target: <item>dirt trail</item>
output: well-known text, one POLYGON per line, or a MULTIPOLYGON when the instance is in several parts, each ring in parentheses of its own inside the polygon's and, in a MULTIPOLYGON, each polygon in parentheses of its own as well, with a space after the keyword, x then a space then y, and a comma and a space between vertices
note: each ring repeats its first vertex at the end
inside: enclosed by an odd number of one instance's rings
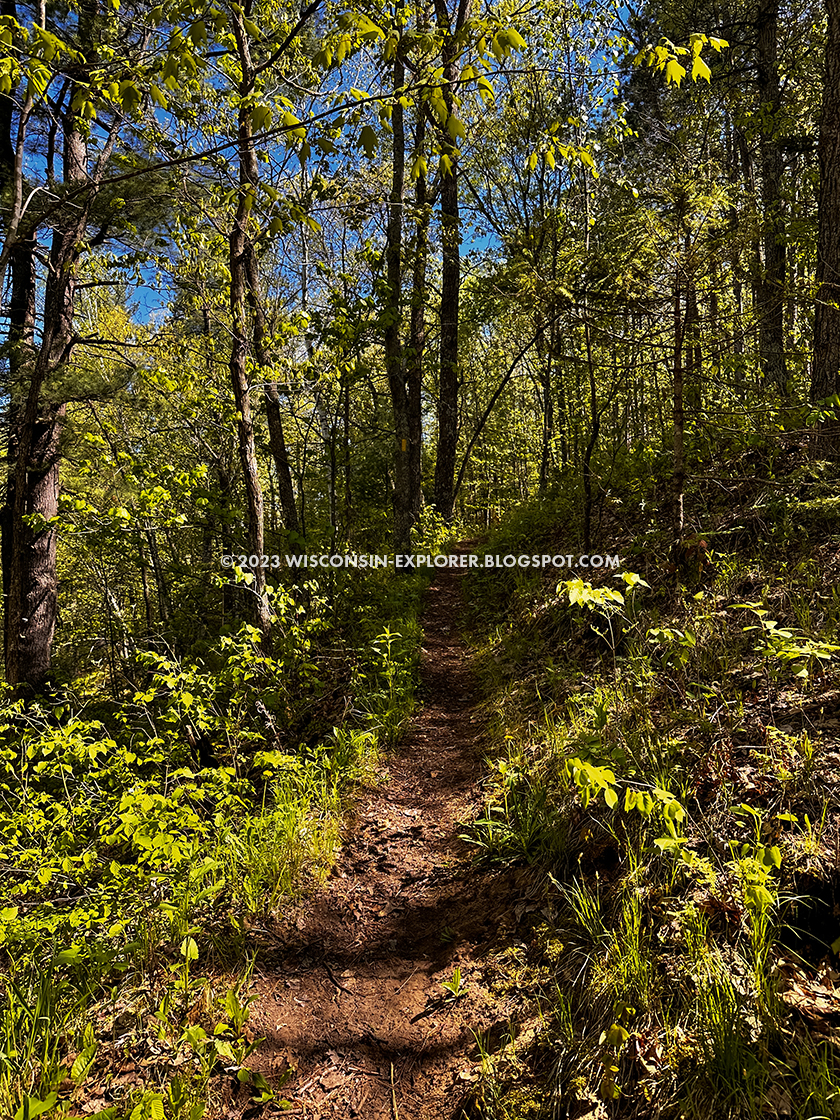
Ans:
MULTIPOLYGON (((487 955, 513 932, 522 901, 520 873, 478 873, 469 866, 470 847, 458 839, 458 824, 480 800, 482 726, 466 648, 455 632, 460 608, 458 575, 443 572, 427 593, 421 671, 423 707, 413 719, 396 755, 389 762, 390 780, 382 787, 363 791, 331 881, 278 928, 276 948, 260 951, 250 1026, 264 1041, 249 1063, 273 1082, 290 1062, 298 1071, 282 1092, 294 1107, 283 1115, 380 1120, 450 1120, 459 1116, 476 1075, 474 1030, 487 1030, 508 1021, 483 984, 487 955), (449 979, 459 966, 467 989, 464 997, 444 1004, 441 982, 449 979)), ((229 1117, 249 1116, 246 1089, 230 1105, 229 1117)))

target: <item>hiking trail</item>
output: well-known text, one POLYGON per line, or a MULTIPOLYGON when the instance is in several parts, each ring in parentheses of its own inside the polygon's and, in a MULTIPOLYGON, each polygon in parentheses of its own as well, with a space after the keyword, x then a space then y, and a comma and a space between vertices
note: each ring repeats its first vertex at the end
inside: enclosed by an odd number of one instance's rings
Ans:
MULTIPOLYGON (((471 866, 472 848, 458 837, 459 824, 482 803, 483 724, 468 651, 456 631, 461 605, 458 574, 444 571, 428 589, 423 617, 420 708, 412 718, 395 753, 386 762, 389 777, 379 786, 362 788, 328 884, 291 908, 260 942, 249 1028, 264 1040, 247 1063, 274 1084, 291 1064, 297 1072, 278 1094, 293 1104, 285 1111, 254 1109, 253 1115, 376 1120, 454 1120, 461 1116, 480 1073, 480 1056, 472 1030, 500 1038, 510 1023, 509 1009, 488 991, 493 955, 510 943, 526 908, 527 871, 481 871, 471 866), (465 994, 452 1000, 441 984, 450 980, 459 967, 465 994)), ((249 1117, 251 1089, 244 1085, 228 1102, 228 1117, 249 1117)))

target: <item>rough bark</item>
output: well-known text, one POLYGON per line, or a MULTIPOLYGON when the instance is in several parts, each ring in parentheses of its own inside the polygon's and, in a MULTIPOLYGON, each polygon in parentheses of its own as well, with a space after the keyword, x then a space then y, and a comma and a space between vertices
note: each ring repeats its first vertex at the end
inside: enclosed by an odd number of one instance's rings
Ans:
MULTIPOLYGON (((296 534, 300 534, 300 523, 298 517, 292 476, 285 436, 279 391, 276 382, 267 379, 264 388, 264 396, 269 436, 269 446, 277 475, 280 500, 286 529, 296 534)), ((251 313, 254 349, 257 362, 261 371, 270 373, 272 364, 267 345, 267 327, 261 296, 258 264, 253 242, 248 238, 245 248, 245 266, 247 285, 247 297, 251 313)))
POLYGON ((781 97, 778 63, 778 34, 779 0, 760 0, 758 9, 756 54, 759 97, 761 106, 760 161, 762 186, 761 193, 763 216, 763 265, 759 290, 760 305, 759 342, 760 363, 765 384, 783 392, 787 383, 785 351, 784 312, 786 277, 786 232, 781 190, 783 164, 778 132, 781 97))
MULTIPOLYGON (((404 358, 408 400, 409 454, 409 466, 412 515, 416 518, 423 507, 422 474, 422 390, 426 337, 425 306, 427 295, 426 275, 428 260, 430 209, 428 204, 426 175, 421 172, 416 180, 415 203, 416 208, 411 303, 408 338, 404 358)), ((415 141, 415 158, 424 154, 426 122, 424 109, 421 104, 418 108, 415 141)))
POLYGON ((685 485, 684 430, 685 425, 684 410, 683 327, 681 305, 681 293, 679 273, 674 280, 673 301, 673 330, 674 336, 673 375, 673 477, 672 526, 675 538, 679 538, 682 533, 684 522, 684 489, 685 485))
POLYGON ((300 526, 295 499, 294 488, 284 430, 279 392, 275 382, 267 382, 264 393, 269 434, 269 446, 277 473, 280 502, 283 513, 283 518, 286 529, 300 535, 300 526))
POLYGON ((840 226, 840 0, 826 0, 827 27, 823 99, 818 148, 820 175, 818 233, 816 276, 817 289, 814 334, 814 349, 810 399, 817 401, 832 396, 840 387, 840 238, 837 233, 840 226))
POLYGON ((258 180, 258 169, 252 135, 250 94, 253 88, 253 72, 242 13, 234 14, 233 24, 241 70, 240 94, 241 100, 237 121, 238 204, 229 238, 230 303, 232 321, 231 326, 230 381, 237 412, 237 447, 246 495, 247 553, 258 558, 252 572, 252 617, 265 642, 270 642, 270 611, 266 593, 266 573, 259 560, 264 553, 264 503, 257 462, 247 365, 250 351, 248 266, 250 250, 248 227, 253 196, 258 180))
MULTIPOLYGON (((438 435, 435 477, 435 504, 439 513, 450 522, 454 511, 458 421, 460 259, 459 171, 458 152, 447 131, 442 130, 442 152, 450 159, 449 173, 442 173, 440 185, 440 209, 442 252, 440 357, 438 414, 438 435)), ((454 29, 450 25, 445 0, 435 0, 435 11, 438 29, 445 36, 442 51, 444 85, 443 93, 448 113, 454 114, 458 79, 460 74, 459 51, 455 38, 469 17, 470 0, 459 0, 454 29)))
MULTIPOLYGON (((397 555, 411 554, 411 529, 414 517, 412 508, 409 405, 401 334, 403 209, 405 188, 405 142, 403 105, 397 100, 392 115, 393 145, 392 168, 392 186, 389 199, 385 254, 388 294, 385 316, 384 339, 385 362, 394 421, 393 480, 392 496, 394 550, 397 555)), ((401 90, 405 80, 404 64, 398 52, 394 62, 393 79, 395 90, 401 90)))
MULTIPOLYGON (((44 320, 41 347, 33 348, 37 280, 34 264, 34 239, 13 235, 10 250, 15 308, 10 326, 13 346, 9 444, 10 456, 5 505, 2 516, 5 608, 5 662, 7 682, 15 686, 41 687, 49 672, 57 616, 56 531, 54 520, 58 512, 60 440, 66 409, 64 402, 45 399, 44 388, 50 377, 68 361, 74 341, 75 268, 93 194, 93 185, 86 203, 62 214, 54 229, 44 289, 44 320)), ((88 179, 86 146, 71 109, 63 117, 63 155, 65 184, 81 184, 88 179)))

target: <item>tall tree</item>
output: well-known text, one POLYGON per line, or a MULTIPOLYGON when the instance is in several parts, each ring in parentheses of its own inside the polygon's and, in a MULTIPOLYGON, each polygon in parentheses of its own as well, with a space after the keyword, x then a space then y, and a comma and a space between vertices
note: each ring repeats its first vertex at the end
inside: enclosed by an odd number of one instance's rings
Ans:
POLYGON ((840 385, 840 237, 837 232, 840 227, 840 0, 825 0, 827 23, 822 111, 818 150, 820 174, 816 276, 816 302, 813 364, 810 390, 811 400, 821 400, 837 392, 840 385))
POLYGON ((759 0, 756 21, 756 54, 759 106, 761 189, 763 217, 763 256, 759 295, 759 349, 763 377, 766 384, 783 392, 787 384, 784 319, 786 272, 786 233, 782 191, 783 163, 781 145, 781 89, 778 64, 779 0, 759 0))
MULTIPOLYGON (((434 501, 439 513, 448 521, 452 519, 455 493, 455 474, 458 436, 459 316, 461 280, 461 228, 459 210, 459 152, 451 132, 444 128, 441 136, 442 154, 441 165, 440 210, 442 253, 439 392, 438 401, 438 435, 435 474, 434 501)), ((443 94, 449 120, 454 119, 460 71, 461 33, 469 17, 471 0, 459 0, 453 22, 447 9, 446 0, 434 0, 437 29, 442 36, 443 94)))
MULTIPOLYGON (((98 48, 105 20, 95 2, 81 4, 75 30, 76 43, 72 48, 47 29, 45 5, 38 8, 30 36, 17 24, 21 60, 15 75, 19 86, 4 95, 4 124, 9 131, 2 144, 6 160, 2 176, 6 190, 5 231, 1 263, 11 265, 13 295, 9 339, 11 349, 8 418, 9 465, 2 517, 6 676, 9 684, 39 686, 49 673, 57 613, 56 524, 60 486, 60 436, 66 412, 64 390, 57 386, 69 364, 75 344, 74 317, 78 265, 87 248, 87 232, 125 113, 118 108, 101 129, 96 157, 89 154, 89 90, 100 80, 98 48), (35 126, 48 109, 52 120, 46 170, 50 202, 41 206, 28 179, 27 159, 35 126), (40 332, 36 332, 38 231, 50 229, 40 332), (48 89, 58 87, 48 99, 48 89)), ((104 241, 109 218, 102 219, 98 237, 104 241)))

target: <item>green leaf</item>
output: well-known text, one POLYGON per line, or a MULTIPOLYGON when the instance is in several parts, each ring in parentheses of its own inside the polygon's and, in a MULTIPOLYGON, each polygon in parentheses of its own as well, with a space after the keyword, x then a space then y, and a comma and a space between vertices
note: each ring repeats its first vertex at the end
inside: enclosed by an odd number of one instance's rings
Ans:
POLYGON ((692 78, 695 82, 702 78, 710 83, 711 75, 711 70, 698 53, 694 59, 692 69, 692 78))
POLYGON ((25 1096, 23 1102, 14 1115, 14 1120, 22 1120, 26 1117, 30 1120, 35 1120, 35 1118, 49 1111, 55 1107, 57 1100, 57 1092, 51 1092, 43 1101, 33 1097, 25 1096))
POLYGON ((447 120, 447 130, 452 140, 466 140, 466 131, 462 121, 453 115, 447 120))
POLYGON ((182 942, 180 949, 181 955, 188 961, 193 960, 197 960, 199 955, 197 945, 194 939, 188 936, 182 942))
POLYGON ((80 945, 73 945, 68 949, 60 951, 55 958, 55 963, 60 964, 75 964, 81 955, 82 949, 80 945))
POLYGON ((306 138, 306 130, 302 126, 300 120, 292 113, 287 111, 283 114, 282 125, 289 135, 295 138, 303 140, 306 138))
POLYGON ((272 117, 272 110, 268 105, 262 104, 258 104, 252 109, 251 118, 252 127, 255 132, 261 132, 266 130, 271 127, 272 117))
POLYGON ((515 29, 509 28, 507 31, 507 42, 517 50, 525 50, 527 47, 526 41, 522 37, 515 29))
POLYGON ((378 147, 379 139, 374 129, 371 126, 367 125, 362 128, 359 139, 360 145, 363 148, 368 159, 372 159, 378 147))

